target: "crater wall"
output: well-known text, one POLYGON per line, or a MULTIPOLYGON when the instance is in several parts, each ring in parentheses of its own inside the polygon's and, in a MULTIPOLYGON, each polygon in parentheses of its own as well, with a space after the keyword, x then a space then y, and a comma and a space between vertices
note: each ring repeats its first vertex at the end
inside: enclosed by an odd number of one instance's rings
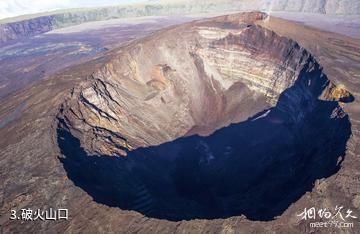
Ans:
POLYGON ((335 100, 328 91, 333 85, 327 79, 320 66, 309 53, 292 40, 277 35, 273 32, 251 23, 255 20, 266 20, 266 14, 244 14, 228 17, 219 17, 212 21, 202 21, 168 29, 135 42, 120 50, 110 52, 106 55, 107 61, 102 67, 91 75, 86 83, 74 89, 71 98, 64 104, 60 117, 71 131, 78 136, 88 152, 110 155, 125 155, 126 151, 140 147, 156 145, 181 137, 195 134, 208 135, 222 127, 243 121, 264 110, 278 105, 289 117, 289 121, 296 123, 300 122, 308 112, 312 111, 318 98, 335 100), (278 104, 280 96, 287 89, 295 87, 293 91, 283 97, 284 101, 278 104))

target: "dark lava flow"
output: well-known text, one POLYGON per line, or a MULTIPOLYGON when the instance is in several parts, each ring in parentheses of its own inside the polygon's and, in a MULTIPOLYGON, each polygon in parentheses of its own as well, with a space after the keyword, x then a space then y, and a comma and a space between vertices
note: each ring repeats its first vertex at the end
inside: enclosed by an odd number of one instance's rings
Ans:
MULTIPOLYGON (((78 186, 91 195, 96 202, 123 209, 137 211, 148 217, 171 220, 210 219, 244 215, 251 220, 270 220, 280 215, 306 192, 311 190, 316 179, 329 177, 339 170, 346 148, 346 143, 351 134, 351 126, 348 116, 342 112, 337 102, 316 100, 312 102, 313 110, 307 113, 301 121, 296 123, 292 120, 294 113, 290 114, 289 110, 286 106, 291 107, 291 97, 303 90, 304 85, 309 81, 305 78, 300 78, 295 85, 282 94, 276 106, 257 115, 244 122, 220 129, 208 137, 192 136, 182 138, 157 146, 137 149, 128 153, 128 157, 114 157, 95 155, 89 155, 81 148, 80 143, 60 122, 58 130, 58 142, 62 155, 60 159, 70 179, 78 186), (342 117, 334 116, 334 110, 340 110, 342 117)), ((306 110, 310 104, 304 99, 300 107, 306 110)), ((313 95, 318 95, 324 87, 320 85, 317 90, 312 90, 313 95)))

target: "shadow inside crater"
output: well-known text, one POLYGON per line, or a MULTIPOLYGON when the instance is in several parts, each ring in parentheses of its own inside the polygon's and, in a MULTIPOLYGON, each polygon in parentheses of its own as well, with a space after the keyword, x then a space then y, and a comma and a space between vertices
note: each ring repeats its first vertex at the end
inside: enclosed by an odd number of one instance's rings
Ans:
MULTIPOLYGON (((243 215, 252 220, 271 220, 280 215, 307 191, 311 191, 316 179, 329 177, 338 171, 346 149, 346 143, 351 134, 351 126, 348 116, 342 112, 337 102, 315 100, 309 104, 305 98, 297 105, 304 110, 312 106, 312 110, 302 117, 301 121, 294 121, 294 112, 299 112, 296 116, 301 116, 299 110, 293 108, 293 97, 300 93, 306 96, 306 85, 309 78, 304 77, 299 79, 296 84, 281 95, 277 105, 243 122, 220 129, 208 137, 192 136, 182 138, 156 146, 137 149, 128 153, 128 157, 113 157, 97 155, 88 155, 80 145, 79 140, 63 127, 58 127, 58 142, 62 155, 60 159, 70 179, 78 186, 88 193, 96 202, 123 209, 137 211, 148 217, 170 220, 211 219, 243 215), (340 110, 339 115, 334 115, 334 110, 340 110)), ((323 81, 310 92, 316 96, 320 93, 327 79, 322 76, 323 81)))

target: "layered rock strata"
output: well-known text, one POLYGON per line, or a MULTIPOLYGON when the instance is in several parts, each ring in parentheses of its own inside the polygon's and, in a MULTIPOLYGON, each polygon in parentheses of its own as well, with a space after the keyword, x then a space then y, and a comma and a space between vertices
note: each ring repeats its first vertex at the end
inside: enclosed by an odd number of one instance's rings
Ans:
POLYGON ((331 91, 324 93, 328 86, 335 87, 327 79, 318 63, 306 50, 290 39, 278 35, 271 31, 251 23, 255 20, 266 20, 266 15, 261 13, 219 17, 214 20, 185 25, 168 29, 131 44, 118 51, 111 51, 106 55, 107 61, 101 68, 88 77, 88 82, 74 89, 71 98, 64 104, 59 118, 81 141, 88 152, 109 155, 126 155, 126 151, 141 147, 160 144, 182 136, 195 134, 206 135, 231 123, 243 121, 263 110, 277 105, 280 95, 286 90, 294 86, 290 96, 282 98, 288 100, 279 104, 281 109, 289 115, 290 121, 299 122, 314 108, 314 103, 320 96, 326 99, 339 100, 342 93, 331 91))

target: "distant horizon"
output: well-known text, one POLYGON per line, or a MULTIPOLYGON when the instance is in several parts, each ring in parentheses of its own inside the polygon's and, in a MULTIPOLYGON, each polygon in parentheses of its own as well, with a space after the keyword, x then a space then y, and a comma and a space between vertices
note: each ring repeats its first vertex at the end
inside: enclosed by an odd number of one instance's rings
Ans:
POLYGON ((0 20, 34 14, 40 14, 60 10, 73 9, 80 8, 103 7, 115 5, 130 4, 140 3, 150 1, 148 0, 50 0, 52 1, 44 0, 0 0, 0 20))

